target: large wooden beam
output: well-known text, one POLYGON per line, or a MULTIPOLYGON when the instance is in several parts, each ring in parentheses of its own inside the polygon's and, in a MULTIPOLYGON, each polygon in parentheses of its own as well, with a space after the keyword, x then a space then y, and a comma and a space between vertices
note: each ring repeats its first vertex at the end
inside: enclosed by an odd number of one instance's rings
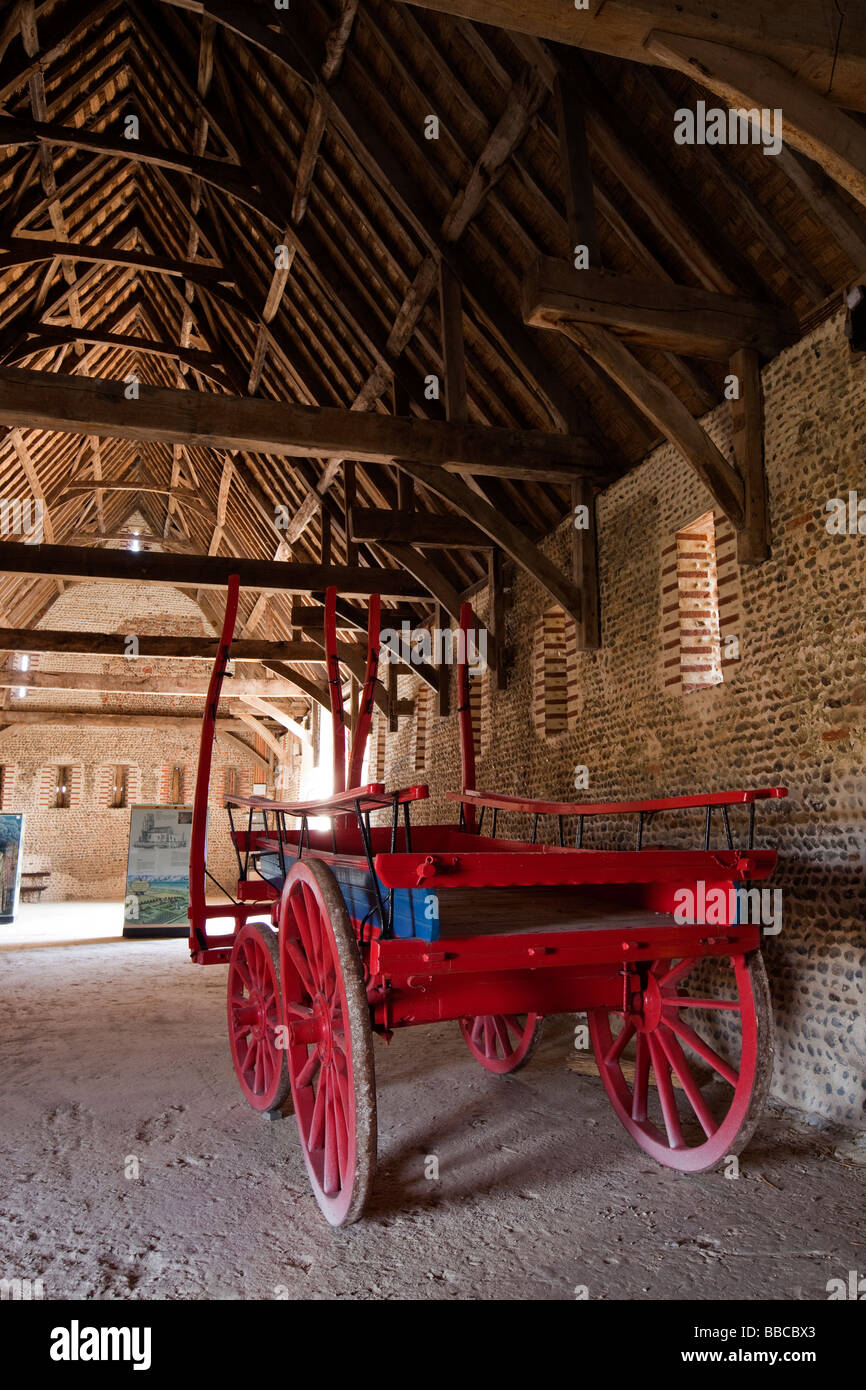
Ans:
POLYGON ((216 737, 218 742, 222 742, 223 746, 231 752, 241 751, 259 767, 270 773, 270 761, 260 754, 241 738, 218 727, 216 737))
POLYGON ((832 99, 841 106, 866 110, 866 10, 861 4, 830 5, 824 0, 730 0, 715 4, 705 0, 589 0, 585 8, 579 8, 570 0, 407 0, 413 5, 459 16, 481 23, 555 40, 581 48, 640 63, 658 62, 645 45, 653 29, 722 42, 776 57, 818 92, 832 91, 832 99))
POLYGON ((440 264, 440 312, 442 353, 445 371, 446 418, 452 423, 465 422, 468 418, 466 362, 464 340, 462 291, 460 282, 447 262, 443 260, 440 264))
POLYGON ((739 397, 731 402, 735 456, 744 482, 744 524, 737 534, 737 557, 740 564, 756 565, 770 556, 770 536, 767 483, 764 460, 764 414, 760 364, 755 352, 744 350, 732 355, 729 371, 738 379, 739 397))
MULTIPOLYGON (((201 730, 201 718, 186 716, 147 714, 135 715, 103 712, 99 710, 79 711, 46 708, 23 711, 3 710, 0 714, 0 725, 56 725, 74 727, 90 725, 95 726, 173 729, 181 731, 201 730)), ((217 732, 245 733, 248 726, 239 719, 217 717, 217 732)))
POLYGON ((491 505, 475 493, 461 480, 441 471, 400 459, 397 466, 411 474, 429 490, 449 502, 484 532, 531 575, 577 622, 581 621, 581 592, 524 533, 491 505))
POLYGON ((250 313, 238 295, 227 292, 235 284, 231 272, 203 262, 189 262, 143 252, 98 245, 51 241, 31 236, 11 236, 3 242, 8 249, 0 252, 0 269, 49 261, 61 258, 102 266, 109 266, 189 280, 217 294, 241 312, 250 313))
POLYGON ((442 515, 428 512, 354 507, 350 513, 350 527, 353 540, 360 543, 377 542, 410 544, 421 548, 478 550, 490 548, 492 543, 489 537, 467 520, 452 514, 442 515))
MULTIPOLYGON (((436 565, 411 546, 392 542, 387 549, 404 567, 424 582, 437 601, 438 605, 459 623, 462 596, 442 574, 436 565)), ((486 634, 487 658, 491 666, 496 666, 496 638, 476 616, 475 625, 479 635, 486 634)), ((432 689, 437 690, 439 685, 438 674, 432 666, 425 677, 432 689)))
POLYGON ((22 575, 43 575, 104 581, 137 580, 183 586, 224 589, 231 574, 239 574, 241 587, 304 594, 323 590, 333 583, 344 596, 366 597, 376 592, 389 596, 417 599, 428 597, 424 587, 401 570, 391 569, 287 563, 238 557, 183 555, 121 551, 73 546, 35 546, 0 541, 0 572, 22 575))
POLYGON ((564 320, 592 324, 616 330, 621 337, 650 346, 725 361, 738 348, 752 348, 768 359, 797 340, 800 332, 795 314, 785 308, 663 282, 575 269, 571 262, 542 256, 531 266, 523 286, 523 312, 525 321, 533 326, 555 328, 564 320))
MULTIPOLYGON (((207 693, 207 679, 190 679, 168 675, 143 677, 138 679, 103 673, 29 671, 25 672, 2 670, 0 674, 0 689, 10 689, 80 691, 105 694, 138 694, 168 696, 205 697, 207 693)), ((288 682, 279 680, 234 678, 225 680, 221 694, 221 699, 282 698, 296 699, 297 692, 288 682)))
POLYGON ((58 495, 58 501, 62 502, 70 497, 92 495, 95 486, 99 493, 110 492, 171 496, 174 500, 208 518, 214 514, 211 506, 201 503, 191 490, 180 487, 174 488, 146 483, 115 483, 100 478, 89 484, 72 484, 63 489, 58 495))
POLYGON ((820 165, 835 180, 866 207, 866 129, 771 57, 744 52, 741 48, 654 30, 647 40, 648 51, 658 60, 681 71, 737 109, 764 108, 783 111, 784 139, 820 165))
POLYGON ((373 462, 391 462, 395 457, 482 475, 531 478, 537 481, 571 482, 577 474, 598 472, 595 457, 583 440, 558 434, 479 427, 347 410, 296 405, 255 398, 238 398, 192 391, 140 386, 138 399, 126 400, 124 383, 97 378, 82 379, 8 368, 0 371, 0 423, 76 433, 94 433, 142 442, 157 441, 281 456, 350 458, 373 462))
POLYGON ((744 482, 698 422, 664 382, 641 363, 620 340, 604 329, 587 324, 563 323, 559 328, 590 355, 611 377, 679 451, 698 474, 722 510, 738 531, 744 524, 744 482))
POLYGON ((590 269, 600 270, 602 264, 596 212, 594 183, 589 158, 586 125, 586 108, 579 83, 570 72, 560 70, 554 82, 554 97, 566 195, 566 204, 569 233, 569 254, 573 259, 579 247, 586 247, 590 269))
MULTIPOLYGON (((136 658, 159 659, 186 659, 212 662, 218 647, 218 638, 135 634, 133 644, 125 634, 22 628, 0 628, 0 650, 33 653, 70 653, 86 655, 124 656, 132 661, 136 658)), ((321 655, 320 645, 311 642, 277 641, 238 638, 232 644, 231 661, 257 662, 274 661, 318 661, 321 655)))
POLYGON ((261 738, 265 744, 281 762, 285 756, 285 751, 279 741, 261 721, 251 714, 243 713, 238 716, 241 722, 251 729, 257 737, 261 738))
POLYGON ((146 140, 129 140, 113 137, 84 128, 70 127, 47 121, 27 121, 16 117, 0 116, 0 148, 33 145, 45 147, 56 146, 75 149, 179 172, 199 179, 227 195, 235 197, 257 211, 267 216, 264 197, 239 166, 219 160, 188 154, 178 150, 157 146, 146 140))
POLYGON ((172 358, 193 368, 209 379, 218 383, 226 390, 231 390, 231 380, 223 367, 221 359, 214 353, 140 336, 114 333, 81 327, 54 328, 34 324, 32 330, 33 336, 22 340, 5 356, 4 361, 19 361, 26 357, 51 349, 78 342, 115 349, 120 348, 132 353, 172 358))
POLYGON ((598 567, 598 536, 595 499, 592 487, 586 483, 577 483, 572 490, 572 578, 580 587, 583 599, 581 620, 576 626, 577 650, 597 650, 601 645, 600 602, 598 567))

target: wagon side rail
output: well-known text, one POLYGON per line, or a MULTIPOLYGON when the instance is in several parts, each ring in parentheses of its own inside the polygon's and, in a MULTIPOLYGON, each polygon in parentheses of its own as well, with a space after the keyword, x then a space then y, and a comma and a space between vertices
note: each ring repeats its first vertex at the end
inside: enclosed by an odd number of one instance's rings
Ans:
POLYGON ((768 787, 616 802, 566 802, 534 799, 470 790, 445 793, 447 799, 460 804, 460 826, 470 826, 467 809, 480 810, 478 833, 482 831, 485 811, 493 811, 492 837, 496 837, 497 819, 500 811, 531 814, 533 818, 532 843, 536 843, 540 816, 555 816, 558 820, 560 845, 564 845, 564 821, 566 817, 577 817, 576 848, 582 848, 585 817, 638 815, 635 849, 642 850, 644 828, 659 813, 698 809, 705 809, 704 849, 709 851, 712 826, 712 812, 721 809, 727 847, 733 849, 734 843, 729 811, 731 806, 744 805, 748 807, 748 828, 747 849, 754 849, 755 807, 759 801, 785 798, 789 794, 786 787, 768 787))

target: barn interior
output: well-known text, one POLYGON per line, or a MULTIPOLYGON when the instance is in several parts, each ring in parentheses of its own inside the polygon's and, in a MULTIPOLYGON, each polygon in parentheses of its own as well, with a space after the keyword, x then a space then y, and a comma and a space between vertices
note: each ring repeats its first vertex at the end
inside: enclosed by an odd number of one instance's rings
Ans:
MULTIPOLYGON (((679 0, 308 0, 290 7, 261 0, 7 0, 0 12, 0 800, 5 1232, 0 1279, 43 1281, 46 1298, 815 1299, 863 1265, 866 679, 866 13, 853 3, 679 0), (209 900, 228 905, 238 876, 226 798, 324 799, 334 792, 327 594, 335 588, 339 695, 350 731, 363 722, 369 600, 378 593, 391 647, 372 698, 362 784, 430 787, 412 813, 419 826, 456 822, 453 794, 467 789, 581 805, 784 787, 757 812, 754 845, 779 852, 760 934, 776 1028, 766 1111, 732 1172, 670 1172, 633 1145, 610 1106, 579 1013, 557 1013, 527 1069, 503 1078, 479 1068, 453 1020, 378 1043, 379 1171, 364 1220, 333 1234, 315 1210, 292 1120, 270 1125, 239 1094, 225 1040, 225 968, 191 968, 185 934, 130 906, 131 815, 194 803, 203 712, 232 575, 241 583, 230 666, 218 701, 208 799, 209 900), (448 652, 470 604, 477 659, 465 692, 448 652), (470 712, 475 784, 466 784, 459 714, 470 712)), ((640 827, 648 846, 704 845, 705 806, 697 806, 640 827)), ((632 850, 635 820, 600 814, 587 825, 584 847, 632 850)), ((499 835, 556 843, 557 826, 504 808, 499 835)), ((745 835, 747 810, 737 805, 724 827, 745 835)))

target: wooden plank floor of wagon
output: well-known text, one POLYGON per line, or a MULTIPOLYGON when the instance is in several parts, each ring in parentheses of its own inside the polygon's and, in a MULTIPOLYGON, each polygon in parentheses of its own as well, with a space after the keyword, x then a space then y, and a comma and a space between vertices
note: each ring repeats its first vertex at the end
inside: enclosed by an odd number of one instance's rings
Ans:
POLYGON ((590 894, 567 887, 510 887, 506 888, 458 888, 439 891, 441 939, 485 935, 515 935, 524 932, 561 932, 598 930, 625 931, 650 927, 675 927, 679 925, 672 913, 660 913, 639 905, 623 905, 621 898, 613 900, 596 891, 590 894))

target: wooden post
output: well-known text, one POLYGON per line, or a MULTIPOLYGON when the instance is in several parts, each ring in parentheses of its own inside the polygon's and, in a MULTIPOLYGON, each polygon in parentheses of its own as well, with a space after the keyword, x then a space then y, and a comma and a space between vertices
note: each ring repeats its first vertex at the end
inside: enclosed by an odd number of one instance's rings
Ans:
POLYGON ((761 374, 758 354, 753 349, 740 349, 730 359, 730 373, 738 378, 739 398, 731 401, 735 456, 744 486, 744 524, 737 532, 737 556, 739 564, 750 565, 760 564, 770 556, 769 524, 767 486, 764 462, 764 422, 761 374))
POLYGON ((440 298, 442 353, 445 365, 446 407, 446 419, 452 423, 465 423, 468 418, 466 369, 463 330, 462 293, 460 282, 444 259, 440 264, 440 298))
POLYGON ((581 618, 576 624, 577 647, 578 651, 598 649, 601 645, 597 551, 596 507, 592 486, 583 481, 572 484, 571 497, 572 507, 571 520, 573 581, 581 589, 581 618))
POLYGON ((488 561, 488 579, 490 598, 488 624, 495 638, 495 650, 493 664, 493 671, 497 689, 505 689, 507 682, 507 666, 505 660, 505 595, 502 551, 495 549, 489 552, 488 561))
POLYGON ((580 93, 580 77, 567 70, 560 70, 554 90, 561 154, 564 172, 570 245, 568 259, 573 263, 577 246, 586 246, 589 254, 589 269, 598 270, 602 268, 595 207, 594 186, 589 159, 586 132, 586 109, 580 93))
POLYGON ((398 707, 397 684, 397 671, 395 663, 389 663, 388 668, 387 694, 388 710, 388 731, 394 733, 398 731, 398 707))
POLYGON ((321 536, 321 564, 326 565, 331 564, 332 544, 332 534, 331 515, 327 505, 323 505, 320 514, 321 536))
POLYGON ((313 702, 311 709, 311 732, 312 764, 313 768, 318 768, 320 759, 321 733, 321 707, 317 702, 313 702))
MULTIPOLYGON (((438 669, 437 707, 437 718, 447 717, 450 712, 450 687, 451 663, 441 660, 438 669)), ((442 632, 447 622, 450 632, 450 624, 440 604, 437 602, 434 607, 434 629, 442 632)))
POLYGON ((356 464, 350 460, 343 463, 344 477, 344 490, 345 524, 347 563, 353 565, 357 563, 358 548, 350 538, 350 511, 355 506, 356 486, 356 464))
MULTIPOLYGON (((398 470, 397 481, 397 506, 400 511, 412 511, 414 506, 414 478, 398 470)), ((405 387, 395 376, 393 383, 393 411, 395 415, 407 417, 411 415, 409 394, 405 387)))

